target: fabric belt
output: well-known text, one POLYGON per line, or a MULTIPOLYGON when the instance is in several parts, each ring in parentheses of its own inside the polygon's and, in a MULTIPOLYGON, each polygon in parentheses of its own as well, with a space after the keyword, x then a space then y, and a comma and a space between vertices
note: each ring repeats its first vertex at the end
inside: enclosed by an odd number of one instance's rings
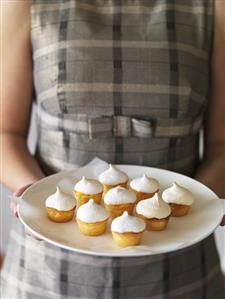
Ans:
POLYGON ((167 118, 152 120, 145 120, 128 116, 96 116, 96 117, 80 114, 66 114, 59 116, 51 115, 42 111, 38 114, 38 118, 43 129, 51 130, 66 131, 70 133, 84 134, 88 135, 90 139, 113 137, 138 137, 142 138, 157 137, 179 137, 191 135, 196 133, 200 130, 202 123, 202 115, 194 119, 190 118, 182 119, 167 118))
POLYGON ((201 118, 195 120, 189 119, 180 120, 174 119, 167 119, 147 120, 143 120, 131 117, 125 116, 114 116, 112 117, 101 117, 93 118, 88 120, 88 131, 90 139, 102 137, 107 137, 111 136, 120 137, 127 137, 131 136, 144 138, 155 137, 185 136, 193 134, 197 132, 201 127, 202 122, 201 118))

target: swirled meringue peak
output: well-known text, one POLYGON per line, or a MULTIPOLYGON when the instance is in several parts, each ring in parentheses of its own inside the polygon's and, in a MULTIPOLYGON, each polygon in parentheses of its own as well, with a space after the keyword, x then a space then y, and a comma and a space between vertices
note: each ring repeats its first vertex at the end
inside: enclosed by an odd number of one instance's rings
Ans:
POLYGON ((153 193, 159 190, 159 182, 155 179, 150 177, 145 174, 143 176, 135 178, 130 182, 130 187, 134 190, 138 191, 139 192, 149 193, 153 193))
POLYGON ((122 171, 115 166, 111 164, 109 164, 109 168, 103 172, 99 175, 99 180, 102 184, 107 185, 114 185, 124 183, 128 180, 128 178, 127 174, 122 171))
POLYGON ((53 208, 59 211, 67 211, 71 210, 75 207, 76 203, 74 198, 71 196, 61 191, 59 187, 57 187, 57 189, 55 193, 51 195, 47 198, 45 203, 46 207, 51 208, 53 208))
POLYGON ((102 192, 103 191, 103 187, 101 183, 96 180, 87 178, 84 176, 83 175, 82 179, 75 184, 74 189, 75 191, 80 192, 86 194, 97 194, 102 192))
POLYGON ((118 187, 113 188, 108 191, 104 197, 104 203, 109 204, 116 205, 120 204, 133 203, 136 201, 136 196, 135 192, 132 191, 120 186, 116 186, 118 187))
POLYGON ((100 205, 95 203, 93 199, 91 199, 85 204, 84 204, 78 208, 77 213, 77 218, 84 222, 89 223, 94 223, 103 221, 107 219, 108 218, 108 214, 104 207, 103 207, 100 205))
POLYGON ((180 204, 185 205, 192 205, 194 201, 194 195, 187 189, 175 182, 172 186, 163 191, 162 196, 164 201, 168 203, 180 204))
POLYGON ((122 215, 116 218, 112 221, 111 228, 112 231, 120 233, 131 232, 138 233, 144 231, 146 226, 145 221, 135 216, 130 216, 126 210, 122 215))
POLYGON ((156 193, 153 197, 148 199, 142 200, 137 204, 136 209, 136 210, 139 215, 143 215, 145 217, 149 219, 151 218, 155 218, 160 219, 168 217, 171 213, 171 209, 169 205, 165 202, 163 200, 159 193, 156 193))

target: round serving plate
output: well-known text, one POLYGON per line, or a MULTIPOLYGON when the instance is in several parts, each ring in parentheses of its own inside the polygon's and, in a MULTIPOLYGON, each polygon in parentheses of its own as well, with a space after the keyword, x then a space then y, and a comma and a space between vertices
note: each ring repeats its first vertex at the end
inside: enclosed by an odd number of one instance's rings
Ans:
MULTIPOLYGON (((89 237, 82 235, 79 231, 75 218, 71 221, 66 223, 55 223, 49 220, 46 213, 45 200, 50 194, 54 193, 59 182, 75 181, 85 175, 90 178, 97 178, 102 169, 98 169, 93 164, 73 171, 60 172, 42 179, 31 186, 24 192, 20 201, 18 212, 21 223, 36 235, 47 242, 66 249, 77 252, 92 255, 113 257, 154 255, 179 250, 199 242, 211 234, 219 224, 223 215, 222 205, 221 201, 214 192, 199 182, 193 179, 175 172, 150 167, 129 165, 117 165, 117 167, 126 172, 130 179, 145 174, 149 175, 157 179, 160 183, 160 191, 162 191, 176 182, 189 189, 195 195, 195 201, 188 215, 183 217, 177 218, 171 217, 167 229, 160 232, 153 232, 145 231, 142 240, 141 245, 132 247, 122 248, 116 245, 113 240, 110 230, 110 221, 106 233, 100 236, 94 237, 89 237)), ((67 190, 69 185, 67 183, 67 190)))

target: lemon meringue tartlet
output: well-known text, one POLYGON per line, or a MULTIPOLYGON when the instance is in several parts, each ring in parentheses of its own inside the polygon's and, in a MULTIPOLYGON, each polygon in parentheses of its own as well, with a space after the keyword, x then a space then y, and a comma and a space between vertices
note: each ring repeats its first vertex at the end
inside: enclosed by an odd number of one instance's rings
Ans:
POLYGON ((74 187, 74 195, 77 202, 77 207, 79 207, 84 204, 87 203, 90 198, 92 198, 95 202, 100 204, 102 198, 103 188, 102 184, 96 180, 92 179, 89 179, 83 176, 81 180, 76 183, 74 187))
POLYGON ((108 214, 104 207, 100 205, 95 203, 94 199, 90 199, 89 201, 78 208, 76 217, 79 228, 81 233, 88 236, 96 236, 100 235, 104 233, 106 229, 108 217, 108 214))
POLYGON ((169 205, 165 202, 163 200, 157 192, 153 197, 148 199, 142 200, 137 204, 136 209, 138 216, 144 220, 145 220, 147 230, 159 231, 163 230, 167 227, 168 223, 171 213, 171 209, 169 205))
POLYGON ((148 176, 144 174, 143 176, 132 179, 130 183, 130 188, 136 193, 137 201, 138 202, 141 200, 153 197, 155 193, 157 193, 159 190, 159 182, 155 179, 148 176))
POLYGON ((119 216, 123 214, 124 211, 126 211, 130 214, 132 214, 133 210, 136 200, 136 196, 134 192, 123 187, 119 186, 112 188, 106 193, 104 197, 104 201, 105 207, 109 214, 111 218, 114 218, 119 216))
POLYGON ((99 175, 99 181, 103 184, 104 188, 104 193, 105 193, 112 188, 119 186, 125 187, 127 186, 128 178, 127 174, 122 171, 115 166, 111 164, 109 164, 109 168, 103 172, 99 175))
POLYGON ((190 208, 194 201, 194 195, 187 189, 183 187, 176 183, 174 183, 171 187, 164 190, 162 194, 163 200, 169 204, 171 208, 172 212, 172 216, 177 217, 179 217, 187 215, 190 209, 190 208))
POLYGON ((76 203, 73 197, 61 191, 59 187, 58 186, 56 192, 48 197, 45 202, 47 213, 49 219, 55 222, 67 222, 71 220, 73 218, 76 205, 76 203))
POLYGON ((142 236, 146 226, 145 221, 135 216, 130 216, 126 210, 122 215, 122 216, 116 218, 112 221, 111 226, 112 235, 114 240, 118 245, 123 247, 139 245, 141 241, 142 236))

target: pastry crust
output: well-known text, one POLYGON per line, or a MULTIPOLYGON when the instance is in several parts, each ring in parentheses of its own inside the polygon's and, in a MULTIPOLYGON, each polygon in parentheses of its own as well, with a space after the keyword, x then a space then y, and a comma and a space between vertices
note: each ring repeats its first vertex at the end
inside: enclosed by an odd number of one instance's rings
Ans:
POLYGON ((67 222, 73 219, 74 214, 75 210, 75 207, 72 209, 68 211, 60 211, 56 209, 48 207, 46 207, 47 211, 48 218, 53 221, 56 222, 60 223, 67 222))
POLYGON ((92 223, 90 223, 84 222, 77 218, 77 222, 81 233, 88 236, 97 236, 103 234, 105 232, 107 225, 107 219, 103 221, 92 223))
POLYGON ((154 218, 147 218, 142 215, 137 215, 146 222, 146 230, 153 231, 160 231, 165 230, 168 224, 170 216, 169 216, 165 218, 160 219, 154 218))
POLYGON ((140 232, 136 233, 132 232, 120 233, 112 231, 112 235, 114 240, 116 244, 122 247, 133 246, 139 245, 140 244, 143 233, 144 232, 140 232))
POLYGON ((101 202, 102 196, 102 192, 97 194, 86 194, 76 191, 74 191, 74 196, 76 200, 77 206, 78 207, 79 207, 84 204, 88 202, 91 198, 96 202, 94 203, 100 204, 101 202))
POLYGON ((187 215, 189 211, 191 206, 179 204, 169 203, 169 204, 171 208, 172 213, 170 214, 174 217, 181 217, 187 215))
POLYGON ((110 218, 114 219, 115 218, 121 216, 126 210, 128 213, 128 214, 132 215, 135 204, 133 203, 128 203, 126 204, 121 204, 115 205, 109 204, 105 204, 105 208, 109 214, 110 218))
POLYGON ((106 194, 109 190, 118 186, 120 186, 126 188, 127 186, 128 179, 126 182, 113 185, 103 185, 103 193, 106 194))
POLYGON ((151 193, 148 193, 137 191, 131 188, 130 191, 131 189, 134 193, 135 191, 136 197, 136 203, 140 202, 139 201, 153 197, 159 190, 158 188, 155 192, 151 193))

